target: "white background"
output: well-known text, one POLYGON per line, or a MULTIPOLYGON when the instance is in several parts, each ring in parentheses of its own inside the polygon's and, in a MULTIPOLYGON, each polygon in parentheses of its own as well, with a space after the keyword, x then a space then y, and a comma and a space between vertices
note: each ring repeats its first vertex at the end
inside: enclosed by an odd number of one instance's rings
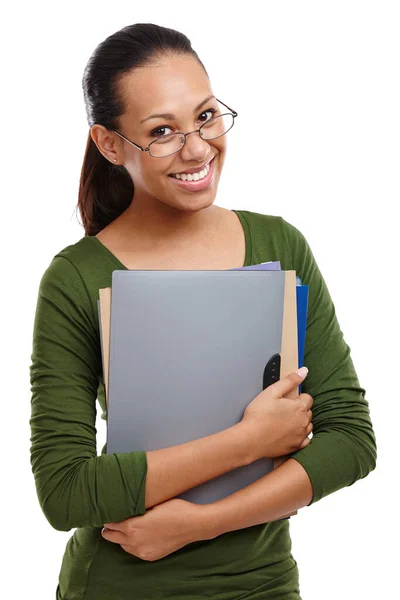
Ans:
MULTIPOLYGON (((399 3, 386 1, 333 1, 201 2, 108 2, 98 1, 73 4, 21 2, 2 16, 1 175, 3 305, 2 384, 3 419, 2 434, 2 547, 6 552, 2 581, 7 598, 53 599, 65 544, 73 532, 54 531, 40 511, 30 466, 30 406, 29 369, 33 320, 40 278, 56 252, 85 235, 75 213, 79 177, 88 130, 81 88, 82 72, 93 49, 107 36, 134 22, 152 22, 180 30, 188 36, 210 74, 214 94, 240 113, 229 137, 229 151, 215 204, 282 216, 305 234, 329 288, 362 386, 366 388, 378 445, 378 467, 368 477, 304 509, 290 521, 294 556, 299 565, 302 600, 395 598, 397 591, 398 552, 397 439, 399 416, 399 352, 398 285, 400 102, 399 77, 400 35, 399 3)), ((99 449, 105 441, 105 424, 98 422, 99 449)))

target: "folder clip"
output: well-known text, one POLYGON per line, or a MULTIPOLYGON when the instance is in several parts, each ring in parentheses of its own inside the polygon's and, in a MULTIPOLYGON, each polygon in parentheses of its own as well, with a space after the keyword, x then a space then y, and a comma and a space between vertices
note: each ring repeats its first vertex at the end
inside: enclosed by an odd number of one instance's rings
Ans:
POLYGON ((274 354, 270 359, 267 364, 264 370, 263 381, 263 390, 280 379, 281 358, 280 354, 274 354))

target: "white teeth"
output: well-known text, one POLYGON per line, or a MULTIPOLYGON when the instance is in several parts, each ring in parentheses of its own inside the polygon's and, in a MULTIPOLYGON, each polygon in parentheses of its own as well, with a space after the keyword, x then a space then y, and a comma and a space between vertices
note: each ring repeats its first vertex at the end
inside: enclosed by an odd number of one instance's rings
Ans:
POLYGON ((202 179, 205 178, 209 171, 210 167, 210 163, 208 163, 206 167, 201 171, 197 173, 189 174, 175 174, 172 176, 183 181, 197 181, 202 179))

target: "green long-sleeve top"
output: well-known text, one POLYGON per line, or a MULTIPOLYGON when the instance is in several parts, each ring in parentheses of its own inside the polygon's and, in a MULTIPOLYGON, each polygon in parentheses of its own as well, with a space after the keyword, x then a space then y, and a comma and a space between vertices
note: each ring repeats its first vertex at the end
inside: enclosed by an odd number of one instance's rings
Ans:
MULTIPOLYGON (((211 540, 194 542, 156 562, 144 561, 126 552, 117 544, 105 540, 101 535, 102 525, 145 513, 146 453, 139 451, 106 455, 106 445, 98 457, 96 446, 96 398, 101 406, 103 419, 107 419, 97 305, 100 288, 110 287, 113 269, 127 269, 95 236, 85 236, 55 255, 41 278, 35 315, 30 372, 31 390, 31 463, 40 505, 50 524, 60 532, 77 528, 68 541, 62 562, 56 594, 57 600, 198 600, 205 597, 222 600, 300 599, 297 564, 291 553, 290 520, 280 520, 226 533, 211 540)), ((313 488, 312 504, 325 496, 366 476, 376 466, 376 443, 364 390, 359 383, 350 354, 337 319, 332 299, 306 239, 298 229, 282 218, 243 210, 235 210, 244 229, 246 244, 245 266, 279 260, 284 271, 294 269, 304 284, 310 285, 304 364, 310 369, 301 389, 313 397, 313 437, 310 445, 290 455, 306 469, 313 488)))

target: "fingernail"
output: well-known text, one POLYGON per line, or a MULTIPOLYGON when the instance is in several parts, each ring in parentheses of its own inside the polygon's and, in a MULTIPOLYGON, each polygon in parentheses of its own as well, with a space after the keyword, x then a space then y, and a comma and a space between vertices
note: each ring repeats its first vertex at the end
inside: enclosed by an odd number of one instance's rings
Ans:
POLYGON ((308 368, 304 366, 297 370, 297 374, 302 377, 304 377, 306 376, 308 372, 308 368))

